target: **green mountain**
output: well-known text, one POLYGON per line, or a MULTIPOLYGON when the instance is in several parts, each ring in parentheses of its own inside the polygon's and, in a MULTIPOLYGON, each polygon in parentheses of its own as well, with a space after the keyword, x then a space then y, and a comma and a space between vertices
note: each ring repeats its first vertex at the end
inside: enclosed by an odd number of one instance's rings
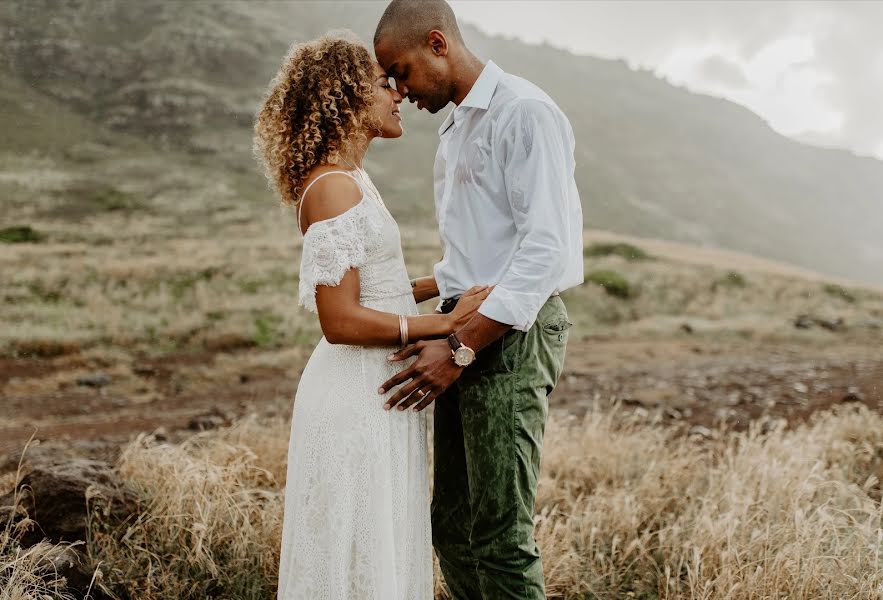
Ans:
MULTIPOLYGON (((555 98, 571 119, 577 138, 578 179, 587 227, 737 250, 786 261, 832 274, 883 284, 883 162, 842 151, 812 147, 778 135, 755 114, 728 101, 691 93, 618 61, 573 55, 556 49, 487 36, 468 26, 464 33, 475 53, 539 84, 555 98)), ((230 172, 245 178, 254 197, 270 199, 251 154, 251 122, 258 102, 288 45, 339 27, 350 28, 369 41, 384 2, 245 2, 132 0, 70 1, 28 0, 0 5, 0 42, 5 60, 0 66, 0 123, 4 132, 0 152, 47 154, 63 160, 70 145, 94 138, 104 144, 179 153, 221 177, 230 172)), ((377 143, 368 165, 392 209, 402 221, 432 220, 431 169, 441 115, 427 115, 405 107, 406 136, 401 141, 377 143)))

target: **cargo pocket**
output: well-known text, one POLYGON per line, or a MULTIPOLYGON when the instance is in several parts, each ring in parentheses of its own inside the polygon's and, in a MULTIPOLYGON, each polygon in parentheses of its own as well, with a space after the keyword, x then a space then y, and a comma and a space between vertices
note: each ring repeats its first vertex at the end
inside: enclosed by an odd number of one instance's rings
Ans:
POLYGON ((565 318, 545 324, 543 327, 543 331, 548 335, 558 339, 558 341, 564 341, 567 336, 567 332, 574 324, 565 318))
POLYGON ((500 346, 500 362, 504 371, 511 374, 516 372, 521 364, 527 337, 527 333, 514 329, 507 332, 502 338, 500 346))

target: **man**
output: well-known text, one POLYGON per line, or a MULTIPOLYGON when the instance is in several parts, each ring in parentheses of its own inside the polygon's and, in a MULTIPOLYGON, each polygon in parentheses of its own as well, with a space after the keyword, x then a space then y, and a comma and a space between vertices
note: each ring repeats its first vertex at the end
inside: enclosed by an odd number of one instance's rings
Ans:
POLYGON ((385 407, 421 410, 435 400, 434 491, 432 506, 433 542, 448 586, 457 600, 530 599, 545 598, 542 564, 533 535, 533 515, 548 399, 562 370, 570 321, 558 292, 583 283, 582 212, 574 177, 574 138, 568 119, 551 99, 534 84, 504 72, 491 61, 485 65, 466 48, 451 7, 442 0, 395 0, 388 6, 377 27, 374 42, 376 56, 405 98, 434 114, 451 102, 457 105, 442 125, 434 172, 435 200, 444 257, 433 269, 442 299, 440 310, 449 312, 459 296, 475 284, 496 285, 476 316, 447 340, 420 342, 392 355, 391 361, 416 356, 414 364, 382 385, 381 393, 401 384, 385 407))

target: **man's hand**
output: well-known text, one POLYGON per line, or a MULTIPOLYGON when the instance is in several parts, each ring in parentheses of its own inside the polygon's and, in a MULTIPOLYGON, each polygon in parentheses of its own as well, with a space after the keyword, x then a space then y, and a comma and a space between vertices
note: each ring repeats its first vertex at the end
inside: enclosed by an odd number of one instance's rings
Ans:
POLYGON ((390 355, 389 360, 396 362, 417 355, 417 360, 409 367, 382 384, 379 393, 383 394, 395 386, 405 383, 384 405, 385 410, 389 410, 397 406, 399 410, 404 410, 416 403, 414 410, 421 411, 443 392, 460 376, 464 369, 454 363, 450 347, 445 339, 418 342, 390 355))

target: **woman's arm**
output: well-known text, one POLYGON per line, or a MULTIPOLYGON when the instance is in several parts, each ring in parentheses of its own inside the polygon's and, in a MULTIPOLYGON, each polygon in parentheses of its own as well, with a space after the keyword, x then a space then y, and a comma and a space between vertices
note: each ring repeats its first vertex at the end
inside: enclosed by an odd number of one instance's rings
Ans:
MULTIPOLYGON (((360 281, 358 268, 351 268, 345 272, 337 285, 315 285, 315 300, 321 327, 329 343, 366 346, 401 346, 399 315, 375 310, 362 306, 360 302, 360 281)), ((309 198, 304 198, 301 227, 304 232, 314 223, 333 218, 352 208, 361 201, 361 191, 351 178, 344 176, 323 177, 310 189, 309 198)), ((466 324, 472 317, 491 290, 484 288, 474 288, 466 294, 453 312, 448 315, 434 314, 407 317, 409 342, 445 337, 466 324)), ((432 284, 424 283, 422 289, 430 291, 435 287, 433 279, 432 284)))
POLYGON ((434 276, 426 276, 411 280, 415 300, 418 304, 425 301, 438 297, 439 293, 438 287, 434 276))
MULTIPOLYGON (((328 343, 367 346, 401 346, 399 315, 370 309, 360 304, 360 281, 358 269, 350 269, 336 286, 316 286, 316 301, 321 328, 328 343)), ((447 315, 434 313, 407 317, 409 343, 421 340, 444 338, 465 325, 474 315, 492 289, 485 287, 475 287, 465 294, 454 311, 447 315)))

